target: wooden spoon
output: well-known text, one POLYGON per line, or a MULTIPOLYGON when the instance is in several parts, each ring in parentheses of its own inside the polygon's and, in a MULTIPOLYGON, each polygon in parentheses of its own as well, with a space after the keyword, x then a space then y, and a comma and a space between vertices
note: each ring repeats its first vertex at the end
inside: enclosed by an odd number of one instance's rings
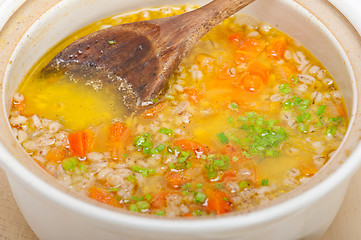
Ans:
POLYGON ((255 0, 215 0, 196 10, 180 15, 165 18, 113 26, 90 34, 76 41, 57 54, 43 70, 45 72, 60 70, 79 79, 95 79, 105 84, 114 84, 116 88, 124 94, 124 102, 129 109, 134 110, 150 105, 166 87, 170 76, 180 63, 182 59, 199 40, 204 35, 211 29, 255 0))

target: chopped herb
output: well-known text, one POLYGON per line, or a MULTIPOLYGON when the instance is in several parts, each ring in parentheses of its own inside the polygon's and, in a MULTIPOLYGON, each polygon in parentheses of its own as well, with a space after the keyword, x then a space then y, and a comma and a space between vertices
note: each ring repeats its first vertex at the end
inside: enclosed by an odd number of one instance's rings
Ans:
POLYGON ((240 190, 242 190, 249 187, 250 185, 251 184, 247 181, 244 181, 240 182, 238 186, 239 186, 240 190))
POLYGON ((139 210, 143 212, 149 209, 150 207, 150 206, 149 202, 145 201, 140 201, 136 203, 137 206, 139 210))
POLYGON ((108 40, 108 42, 107 40, 108 44, 112 45, 117 43, 116 42, 115 40, 108 40))
POLYGON ((151 100, 153 104, 154 104, 160 101, 158 98, 155 98, 151 100))
POLYGON ((129 157, 129 155, 125 154, 123 154, 121 155, 125 158, 129 157))
POLYGON ((338 124, 342 123, 343 119, 342 117, 332 117, 334 118, 329 118, 329 122, 333 122, 332 123, 338 124))
POLYGON ((138 166, 135 165, 131 167, 132 171, 140 173, 145 177, 149 176, 150 175, 155 173, 155 170, 154 169, 150 169, 142 168, 138 166))
POLYGON ((139 210, 137 204, 132 204, 130 205, 129 206, 129 211, 135 212, 139 212, 139 210))
POLYGON ((269 180, 267 179, 262 179, 261 184, 263 186, 268 186, 269 184, 269 180))
POLYGON ((192 215, 196 217, 202 216, 206 216, 207 215, 206 212, 205 212, 201 210, 198 209, 194 211, 193 210, 192 215))
POLYGON ((233 110, 237 110, 239 107, 236 103, 232 102, 229 106, 230 109, 233 110))
POLYGON ((311 100, 307 99, 303 100, 300 104, 299 109, 301 110, 305 110, 310 106, 311 102, 311 100))
POLYGON ((299 127, 299 131, 303 133, 307 133, 308 131, 308 125, 306 124, 300 124, 299 127))
POLYGON ((222 189, 224 185, 222 184, 224 183, 216 183, 215 186, 217 189, 222 189))
POLYGON ((296 121, 299 123, 303 123, 304 121, 303 117, 304 116, 300 115, 296 117, 296 121))
POLYGON ((217 134, 217 136, 219 140, 222 144, 225 144, 229 142, 229 140, 225 134, 224 132, 221 132, 217 134))
POLYGON ((112 187, 110 188, 109 189, 110 192, 115 192, 119 191, 119 187, 112 187))
POLYGON ((165 215, 165 211, 163 210, 161 210, 157 212, 156 215, 160 216, 164 216, 165 215))
POLYGON ((62 163, 62 165, 65 171, 67 171, 74 170, 75 168, 79 163, 79 161, 77 157, 70 157, 72 158, 65 159, 62 163))
POLYGON ((206 173, 207 176, 209 180, 214 179, 218 177, 218 174, 215 168, 212 164, 207 164, 205 165, 206 173))
POLYGON ((200 183, 199 182, 196 186, 197 189, 204 187, 202 186, 204 185, 200 183))
POLYGON ((329 126, 331 127, 327 127, 329 128, 327 129, 325 134, 328 136, 334 136, 336 134, 337 128, 336 126, 329 126))
POLYGON ((227 122, 232 125, 233 125, 233 117, 232 116, 228 116, 227 118, 227 122))
POLYGON ((172 137, 173 135, 174 137, 174 134, 172 130, 168 128, 160 128, 159 131, 161 133, 172 137))
POLYGON ((324 111, 326 107, 326 105, 321 105, 318 107, 317 114, 319 116, 323 115, 324 111))
POLYGON ((205 201, 207 197, 206 194, 205 194, 201 192, 197 192, 194 197, 195 202, 200 203, 204 203, 204 201, 205 201))
POLYGON ((128 181, 134 183, 136 182, 136 177, 133 175, 128 175, 127 178, 128 181))
POLYGON ((146 194, 144 197, 148 202, 152 200, 152 198, 151 194, 146 194))
POLYGON ((289 86, 290 84, 288 83, 284 83, 286 84, 281 84, 279 87, 279 89, 283 94, 287 94, 291 92, 291 88, 289 86))

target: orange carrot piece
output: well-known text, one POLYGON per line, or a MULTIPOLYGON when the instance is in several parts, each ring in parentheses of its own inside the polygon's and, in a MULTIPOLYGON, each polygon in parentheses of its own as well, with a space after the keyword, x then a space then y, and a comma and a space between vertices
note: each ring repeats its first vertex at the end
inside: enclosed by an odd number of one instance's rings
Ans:
POLYGON ((79 131, 68 135, 68 139, 70 148, 70 152, 74 155, 83 158, 90 151, 94 138, 94 133, 89 129, 84 129, 86 130, 79 131))
POLYGON ((231 182, 236 180, 237 176, 237 171, 233 170, 229 170, 224 172, 223 171, 222 180, 224 182, 231 182))
POLYGON ((185 212, 184 217, 192 217, 194 216, 190 213, 186 213, 185 212))
POLYGON ((89 194, 88 196, 93 199, 106 204, 115 206, 116 204, 116 200, 113 194, 102 189, 98 187, 92 186, 89 190, 89 194))
POLYGON ((163 108, 165 105, 165 103, 163 102, 159 102, 161 103, 158 103, 153 107, 149 109, 148 109, 141 114, 142 117, 147 119, 151 119, 155 117, 163 108))
POLYGON ((267 47, 266 53, 267 51, 267 56, 274 59, 279 60, 283 58, 287 47, 287 40, 284 36, 280 36, 282 37, 279 37, 272 39, 267 47))
POLYGON ((153 196, 151 203, 151 207, 157 209, 162 208, 166 206, 166 197, 171 193, 168 191, 161 191, 153 196))
POLYGON ((20 101, 22 102, 13 102, 15 110, 19 112, 20 114, 24 114, 25 110, 25 101, 20 101))
POLYGON ((65 158, 66 154, 66 149, 62 147, 53 147, 47 152, 46 156, 46 160, 50 162, 57 163, 59 163, 65 158))
POLYGON ((227 213, 231 211, 231 207, 232 205, 227 194, 221 191, 217 190, 210 189, 206 191, 206 194, 208 199, 206 209, 208 213, 213 212, 215 212, 217 214, 222 214, 227 213))
POLYGON ((182 185, 183 185, 190 180, 190 178, 185 176, 184 175, 182 172, 169 172, 166 176, 167 186, 173 189, 178 189, 182 187, 182 185))
POLYGON ((246 38, 246 39, 242 41, 239 47, 236 51, 235 56, 235 60, 237 64, 247 62, 253 59, 259 55, 265 48, 266 47, 266 43, 262 41, 255 38, 246 38))
POLYGON ((176 140, 172 143, 176 146, 179 146, 182 150, 186 151, 190 151, 194 152, 197 158, 201 158, 199 157, 203 154, 208 154, 210 150, 208 146, 205 146, 197 142, 191 140, 185 139, 179 139, 181 140, 176 140))
POLYGON ((109 141, 112 142, 117 142, 122 141, 129 136, 129 130, 125 124, 121 122, 115 122, 110 126, 109 141))
POLYGON ((335 107, 338 114, 338 116, 346 117, 346 110, 343 104, 341 103, 337 103, 339 104, 335 104, 335 107))
POLYGON ((203 96, 197 89, 193 88, 189 88, 184 90, 187 95, 187 98, 190 102, 195 104, 199 102, 203 97, 203 96))
POLYGON ((263 84, 263 80, 257 75, 249 74, 246 73, 242 76, 241 81, 243 86, 246 91, 253 93, 260 91, 261 88, 263 84))
POLYGON ((228 37, 229 44, 230 42, 231 44, 236 46, 239 45, 242 39, 242 35, 238 33, 232 33, 234 34, 230 34, 228 37))
POLYGON ((269 74, 270 68, 264 64, 258 61, 253 61, 249 63, 247 67, 247 72, 251 73, 250 74, 259 76, 263 81, 266 84, 268 81, 269 74))

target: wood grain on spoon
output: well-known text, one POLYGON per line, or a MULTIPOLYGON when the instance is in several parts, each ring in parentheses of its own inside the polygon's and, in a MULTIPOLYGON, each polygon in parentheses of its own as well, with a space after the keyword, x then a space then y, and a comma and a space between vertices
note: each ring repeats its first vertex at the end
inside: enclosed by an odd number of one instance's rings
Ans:
POLYGON ((60 70, 86 78, 92 77, 107 83, 113 84, 125 94, 126 105, 133 110, 149 105, 166 87, 170 76, 180 63, 182 59, 199 40, 204 35, 211 29, 255 0, 215 0, 196 10, 180 15, 158 19, 114 26, 88 35, 72 43, 52 59, 50 63, 45 67, 43 71, 60 70))

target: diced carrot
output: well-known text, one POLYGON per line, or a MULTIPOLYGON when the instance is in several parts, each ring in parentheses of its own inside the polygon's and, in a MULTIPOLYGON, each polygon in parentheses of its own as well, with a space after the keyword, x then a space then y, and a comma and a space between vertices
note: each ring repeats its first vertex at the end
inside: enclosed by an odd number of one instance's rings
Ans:
POLYGON ((205 146, 197 142, 187 139, 179 139, 181 140, 176 140, 172 143, 176 146, 179 146, 182 150, 186 151, 190 151, 194 152, 197 158, 200 158, 202 154, 208 154, 210 150, 208 146, 205 146))
POLYGON ((237 171, 233 170, 229 170, 224 172, 223 171, 222 180, 224 182, 231 182, 236 180, 237 176, 237 171))
POLYGON ((94 134, 92 130, 88 129, 72 133, 68 135, 68 139, 69 143, 70 151, 73 155, 83 158, 90 150, 92 146, 94 138, 94 134))
POLYGON ((185 176, 184 173, 180 172, 169 172, 166 176, 167 186, 173 189, 178 189, 182 187, 182 185, 183 185, 190 180, 190 178, 185 176))
POLYGON ((227 213, 231 211, 231 207, 232 205, 227 194, 223 192, 218 190, 209 189, 206 191, 207 199, 208 197, 206 209, 208 213, 214 212, 217 214, 222 214, 227 213))
POLYGON ((106 204, 115 206, 116 204, 116 200, 113 194, 102 189, 98 187, 92 186, 89 190, 89 194, 88 196, 93 199, 106 204))
POLYGON ((258 56, 266 47, 266 43, 263 41, 259 40, 255 38, 245 38, 241 43, 235 54, 235 62, 238 64, 250 61, 251 60, 258 56))
POLYGON ((127 139, 129 135, 129 130, 125 124, 121 122, 115 122, 110 126, 109 141, 112 142, 117 142, 124 141, 126 137, 127 139))
POLYGON ((189 88, 184 90, 187 95, 187 99, 192 103, 196 103, 195 104, 199 102, 203 97, 203 96, 197 89, 193 88, 189 88))
POLYGON ((53 147, 47 152, 46 156, 46 160, 55 163, 59 163, 65 158, 66 154, 66 149, 62 147, 53 147))
POLYGON ((194 216, 190 213, 186 213, 185 212, 184 217, 192 217, 194 216))
POLYGON ((279 37, 278 37, 271 40, 267 47, 267 56, 274 59, 279 60, 283 58, 287 47, 287 39, 283 36, 279 37))
POLYGON ((130 137, 130 131, 129 129, 124 123, 120 122, 115 122, 110 126, 109 131, 108 143, 109 145, 109 150, 112 157, 118 159, 122 159, 123 154, 125 153, 126 145, 126 144, 130 137))
POLYGON ((165 105, 164 101, 159 103, 155 104, 155 106, 149 109, 148 109, 141 114, 142 117, 147 119, 151 119, 155 117, 163 108, 165 105))
POLYGON ((234 34, 230 34, 228 37, 229 44, 230 42, 233 45, 238 46, 240 43, 242 39, 242 35, 239 33, 232 33, 234 34))
POLYGON ((15 110, 19 112, 20 114, 24 114, 25 110, 25 102, 24 100, 20 102, 13 102, 15 110))
POLYGON ((242 85, 244 89, 245 90, 249 92, 254 93, 260 91, 261 88, 263 84, 263 80, 257 75, 255 75, 246 73, 242 76, 241 81, 242 85))
POLYGON ((247 67, 247 72, 251 73, 250 74, 259 76, 263 81, 266 84, 268 81, 268 79, 270 68, 264 64, 258 61, 253 61, 249 63, 247 67))
POLYGON ((166 197, 171 193, 168 191, 160 191, 160 192, 154 195, 151 202, 151 207, 157 209, 162 208, 166 206, 166 197))
POLYGON ((335 106, 338 116, 340 116, 345 117, 346 115, 346 111, 345 107, 342 103, 339 103, 335 104, 335 106))

